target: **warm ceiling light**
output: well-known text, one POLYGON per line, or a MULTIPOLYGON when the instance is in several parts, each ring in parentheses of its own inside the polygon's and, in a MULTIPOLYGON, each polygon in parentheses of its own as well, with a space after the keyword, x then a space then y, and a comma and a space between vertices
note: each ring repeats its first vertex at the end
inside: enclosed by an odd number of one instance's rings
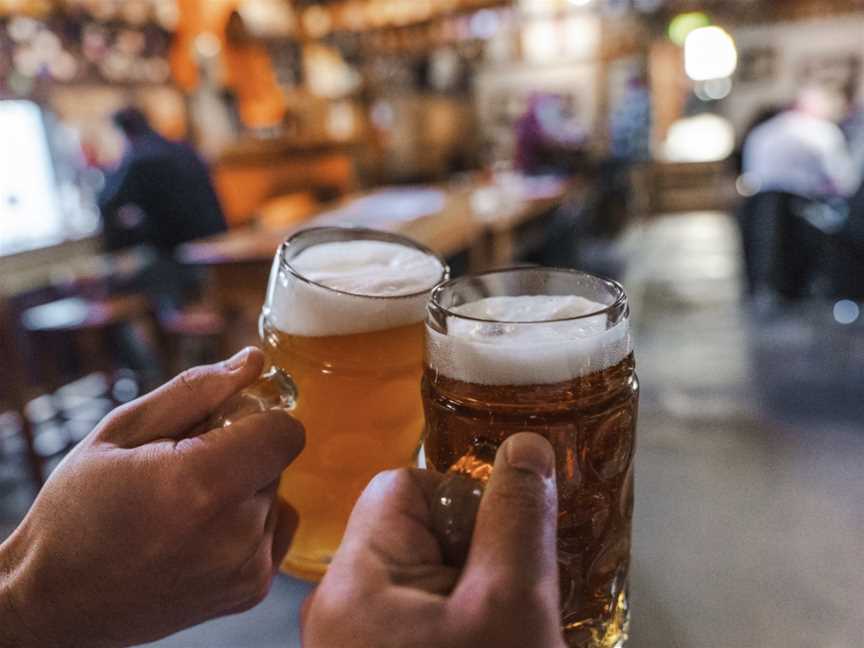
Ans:
POLYGON ((737 49, 733 39, 724 29, 717 27, 704 27, 693 31, 687 36, 685 43, 685 69, 688 76, 695 81, 705 81, 726 78, 732 76, 737 69, 738 59, 737 49))
POLYGON ((302 20, 304 29, 309 36, 313 38, 320 38, 325 36, 332 30, 332 21, 329 10, 320 6, 314 5, 305 10, 302 15, 302 20))
POLYGON ((366 24, 366 18, 364 6, 361 2, 355 1, 343 5, 342 18, 346 26, 352 30, 362 30, 366 24))

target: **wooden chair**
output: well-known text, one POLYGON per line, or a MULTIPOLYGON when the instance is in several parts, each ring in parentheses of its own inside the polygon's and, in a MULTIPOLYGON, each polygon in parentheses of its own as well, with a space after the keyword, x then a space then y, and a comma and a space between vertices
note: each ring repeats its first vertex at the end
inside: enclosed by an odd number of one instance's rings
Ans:
POLYGON ((111 344, 112 334, 129 323, 140 321, 152 326, 155 324, 155 316, 149 300, 140 294, 104 299, 88 299, 80 297, 70 297, 30 308, 23 313, 21 319, 23 328, 32 339, 34 347, 39 350, 36 360, 40 371, 39 384, 52 390, 58 388, 71 378, 77 377, 64 372, 51 350, 59 351, 61 347, 74 349, 80 363, 76 373, 80 375, 95 372, 110 372, 118 368, 111 344))
POLYGON ((43 461, 36 451, 32 427, 25 411, 29 397, 25 364, 21 355, 17 337, 17 331, 8 305, 0 300, 0 365, 3 369, 0 373, 0 412, 11 411, 15 416, 17 423, 17 429, 23 440, 28 468, 34 487, 38 490, 44 482, 44 470, 43 461))
MULTIPOLYGON (((82 297, 69 297, 26 309, 20 315, 20 329, 29 343, 27 400, 19 400, 19 407, 30 437, 28 441, 34 475, 38 464, 45 473, 46 462, 58 459, 85 435, 98 420, 117 405, 137 395, 141 380, 121 374, 122 363, 118 362, 117 344, 125 327, 135 325, 149 328, 154 342, 157 338, 155 316, 148 299, 140 295, 103 299, 89 299, 82 297), (118 396, 117 386, 134 381, 134 393, 127 397, 118 396)), ((161 359, 154 353, 153 360, 161 359)))

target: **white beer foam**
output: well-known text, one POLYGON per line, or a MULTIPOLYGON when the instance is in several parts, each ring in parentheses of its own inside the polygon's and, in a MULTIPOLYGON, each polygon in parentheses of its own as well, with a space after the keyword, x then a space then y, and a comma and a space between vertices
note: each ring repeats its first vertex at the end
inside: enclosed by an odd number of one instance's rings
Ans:
POLYGON ((456 316, 447 317, 448 335, 443 335, 427 327, 427 358, 431 367, 449 378, 471 383, 489 385, 520 385, 561 383, 606 369, 624 360, 632 351, 632 341, 627 320, 608 329, 604 305, 576 296, 519 296, 489 298, 450 309, 456 316))
POLYGON ((395 243, 358 240, 346 242, 324 243, 306 249, 289 263, 298 274, 314 283, 305 282, 279 268, 279 258, 275 262, 268 293, 269 319, 275 327, 288 334, 302 336, 319 336, 342 335, 379 331, 423 321, 429 293, 442 278, 443 268, 438 259, 417 249, 395 243))

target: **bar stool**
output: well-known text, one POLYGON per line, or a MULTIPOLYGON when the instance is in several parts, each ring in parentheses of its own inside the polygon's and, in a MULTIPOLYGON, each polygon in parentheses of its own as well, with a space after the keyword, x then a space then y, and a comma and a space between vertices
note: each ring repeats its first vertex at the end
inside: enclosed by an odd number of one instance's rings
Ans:
MULTIPOLYGON (((49 349, 59 350, 73 348, 81 364, 76 373, 109 372, 117 368, 110 345, 111 335, 123 326, 139 321, 151 326, 155 325, 155 317, 149 301, 143 295, 129 295, 100 300, 71 297, 28 309, 22 315, 23 328, 33 339, 40 350, 49 349)), ((68 376, 64 376, 58 363, 46 353, 39 353, 39 367, 42 372, 42 384, 55 388, 60 387, 68 376)))
POLYGON ((25 411, 28 395, 25 366, 15 339, 15 328, 4 303, 0 300, 0 366, 4 367, 0 374, 0 414, 11 414, 13 419, 12 423, 23 442, 30 477, 36 490, 40 488, 44 480, 44 470, 43 461, 36 451, 32 427, 25 411))
MULTIPOLYGON (((31 308, 21 314, 21 324, 31 343, 38 376, 35 382, 41 396, 27 402, 23 409, 24 416, 33 430, 31 436, 35 455, 43 462, 62 455, 84 435, 105 414, 118 404, 134 398, 139 391, 138 384, 133 377, 124 374, 123 368, 117 360, 116 345, 125 326, 140 324, 150 328, 153 343, 157 340, 155 315, 149 301, 140 294, 106 299, 67 298, 31 308)), ((161 360, 150 350, 152 344, 146 346, 153 362, 161 360)))

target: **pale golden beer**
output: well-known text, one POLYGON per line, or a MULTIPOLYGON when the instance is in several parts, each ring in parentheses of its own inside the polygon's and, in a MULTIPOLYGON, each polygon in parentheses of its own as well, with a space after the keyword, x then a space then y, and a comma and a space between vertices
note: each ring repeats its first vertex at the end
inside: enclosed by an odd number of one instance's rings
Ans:
POLYGON ((306 426, 306 448, 283 475, 278 495, 299 513, 299 526, 282 570, 310 581, 321 577, 339 545, 353 505, 372 477, 380 471, 415 465, 422 435, 423 415, 419 387, 423 364, 425 306, 432 289, 448 276, 445 264, 433 253, 404 238, 368 230, 322 228, 302 232, 283 244, 275 261, 261 322, 261 344, 271 365, 291 377, 297 395, 292 414, 306 426))

